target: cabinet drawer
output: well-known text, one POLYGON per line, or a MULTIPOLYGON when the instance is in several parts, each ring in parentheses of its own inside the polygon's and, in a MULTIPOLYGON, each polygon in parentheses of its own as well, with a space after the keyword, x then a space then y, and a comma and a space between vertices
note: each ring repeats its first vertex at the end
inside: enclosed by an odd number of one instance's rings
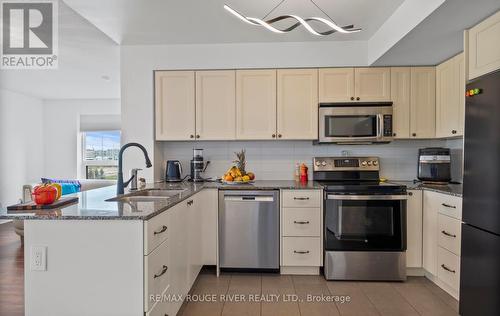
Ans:
POLYGON ((282 195, 283 199, 283 207, 321 207, 321 190, 284 190, 282 195))
POLYGON ((442 247, 457 255, 460 255, 461 237, 461 222, 458 220, 442 214, 438 214, 438 244, 442 247))
POLYGON ((321 241, 319 237, 283 237, 283 266, 321 266, 321 241))
POLYGON ((169 258, 169 248, 168 241, 165 241, 151 253, 144 257, 144 268, 145 310, 147 311, 151 309, 155 302, 149 299, 151 295, 158 295, 162 294, 170 283, 169 258))
POLYGON ((182 302, 176 302, 175 300, 169 301, 168 299, 169 295, 173 296, 174 294, 169 286, 162 295, 162 296, 158 302, 150 311, 145 314, 148 316, 174 316, 177 312, 182 304, 182 302))
POLYGON ((438 277, 441 281, 449 286, 454 290, 458 291, 459 287, 460 277, 460 257, 456 255, 441 247, 438 247, 438 277))
POLYGON ((283 236, 303 236, 320 237, 321 230, 320 213, 320 208, 283 208, 283 236))
POLYGON ((166 211, 149 220, 144 222, 144 254, 147 255, 148 254, 164 241, 167 239, 169 233, 168 229, 170 218, 170 211, 166 211))
POLYGON ((440 194, 440 196, 438 212, 445 215, 461 220, 462 216, 462 198, 454 196, 444 194, 440 194))

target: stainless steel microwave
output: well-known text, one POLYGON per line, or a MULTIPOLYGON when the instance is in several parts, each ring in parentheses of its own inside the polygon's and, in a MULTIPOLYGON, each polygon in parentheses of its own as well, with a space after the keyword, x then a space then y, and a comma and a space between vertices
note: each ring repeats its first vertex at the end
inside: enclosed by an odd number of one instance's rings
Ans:
POLYGON ((381 103, 336 103, 320 104, 319 111, 319 143, 340 143, 347 144, 370 143, 387 143, 393 140, 393 113, 392 102, 385 102, 381 103))

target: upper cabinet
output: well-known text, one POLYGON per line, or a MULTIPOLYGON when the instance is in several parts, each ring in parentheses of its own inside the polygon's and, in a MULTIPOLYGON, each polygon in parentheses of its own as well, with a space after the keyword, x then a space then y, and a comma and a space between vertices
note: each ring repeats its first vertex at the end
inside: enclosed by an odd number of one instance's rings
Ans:
POLYGON ((236 119, 235 73, 234 69, 226 71, 196 71, 196 138, 201 140, 205 139, 210 140, 228 140, 235 139, 236 130, 235 117, 236 119))
POLYGON ((464 55, 460 54, 452 58, 437 66, 436 71, 436 136, 441 138, 448 137, 463 136, 465 97, 465 72, 464 55))
POLYGON ((322 69, 319 69, 319 102, 325 103, 336 102, 350 102, 354 100, 354 68, 326 68, 322 69))
POLYGON ((376 67, 374 68, 328 68, 319 70, 319 101, 323 103, 338 102, 360 102, 387 101, 391 101, 391 73, 390 68, 376 67))
POLYGON ((364 102, 367 101, 371 102, 376 101, 391 101, 391 75, 390 68, 380 68, 377 67, 373 68, 355 68, 354 83, 354 88, 356 101, 360 101, 364 102))
POLYGON ((155 71, 155 131, 157 140, 187 140, 194 139, 195 135, 195 71, 155 71))
POLYGON ((468 80, 473 79, 496 70, 500 68, 500 10, 497 13, 472 28, 468 32, 468 46, 466 41, 466 49, 468 52, 468 80))
POLYGON ((435 91, 436 87, 435 74, 435 67, 411 67, 410 86, 410 138, 435 138, 435 102, 436 96, 435 91))
POLYGON ((293 139, 297 140, 318 139, 318 69, 281 69, 277 71, 277 137, 280 139, 293 139))
POLYGON ((269 70, 236 70, 236 139, 247 140, 272 139, 276 138, 276 113, 277 109, 276 98, 276 70, 273 69, 269 70))
POLYGON ((411 71, 411 67, 393 67, 391 70, 391 98, 393 102, 393 136, 396 138, 410 138, 410 111, 411 71))

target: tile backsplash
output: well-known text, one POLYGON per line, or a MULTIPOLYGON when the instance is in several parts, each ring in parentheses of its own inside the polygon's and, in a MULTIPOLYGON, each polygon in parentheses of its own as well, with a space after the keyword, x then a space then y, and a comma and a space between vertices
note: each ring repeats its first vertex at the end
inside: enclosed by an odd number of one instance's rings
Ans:
POLYGON ((448 141, 444 140, 398 140, 388 144, 360 145, 315 145, 310 141, 209 141, 187 142, 159 142, 155 148, 160 151, 158 157, 161 161, 155 161, 155 167, 164 170, 165 160, 180 160, 183 166, 184 175, 189 173, 189 164, 192 157, 192 148, 204 148, 204 158, 210 162, 204 177, 221 177, 230 166, 235 158, 235 152, 245 148, 247 159, 247 170, 255 173, 258 180, 288 180, 293 178, 295 163, 304 162, 309 168, 311 178, 311 172, 312 158, 316 156, 342 156, 343 152, 351 156, 379 156, 381 163, 381 176, 393 180, 411 180, 417 177, 417 158, 419 148, 428 147, 448 147, 452 148, 453 155, 459 166, 454 168, 455 160, 451 168, 457 173, 453 179, 461 182, 461 156, 457 158, 457 153, 461 151, 461 143, 457 140, 448 141))

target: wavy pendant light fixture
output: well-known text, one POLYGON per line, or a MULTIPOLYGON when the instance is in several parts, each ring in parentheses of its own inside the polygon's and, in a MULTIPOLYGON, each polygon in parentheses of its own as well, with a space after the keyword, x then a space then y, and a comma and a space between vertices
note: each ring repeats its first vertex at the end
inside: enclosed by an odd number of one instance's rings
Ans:
POLYGON ((275 33, 287 33, 302 25, 303 27, 313 35, 322 36, 330 35, 337 32, 342 33, 353 33, 360 32, 362 28, 354 28, 354 25, 340 26, 335 23, 325 11, 324 11, 312 0, 309 1, 324 14, 329 18, 327 19, 320 17, 314 17, 302 18, 296 15, 283 15, 267 20, 264 19, 287 0, 282 0, 261 19, 253 17, 248 17, 243 15, 226 4, 223 8, 244 22, 256 26, 261 26, 275 33), (314 21, 319 22, 327 26, 329 29, 325 31, 317 31, 307 22, 314 21), (292 20, 296 22, 287 28, 278 28, 272 25, 274 23, 286 20, 292 20))

